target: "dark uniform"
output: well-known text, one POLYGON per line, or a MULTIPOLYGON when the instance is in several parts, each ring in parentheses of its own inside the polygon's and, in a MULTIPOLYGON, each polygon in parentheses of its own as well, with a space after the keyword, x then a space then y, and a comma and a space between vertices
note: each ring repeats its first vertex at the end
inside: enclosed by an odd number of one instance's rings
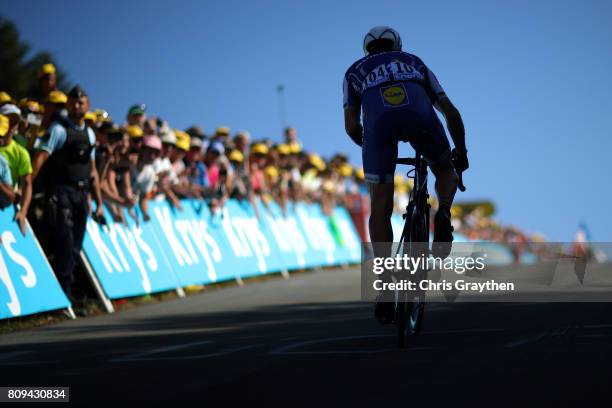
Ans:
POLYGON ((80 127, 68 119, 63 119, 52 124, 47 134, 41 142, 40 149, 48 151, 51 155, 44 167, 45 179, 47 183, 45 217, 48 226, 49 248, 54 256, 54 269, 66 294, 71 297, 74 284, 74 270, 83 242, 88 214, 88 197, 91 187, 91 179, 93 152, 95 140, 95 136, 92 130, 86 126, 80 127))

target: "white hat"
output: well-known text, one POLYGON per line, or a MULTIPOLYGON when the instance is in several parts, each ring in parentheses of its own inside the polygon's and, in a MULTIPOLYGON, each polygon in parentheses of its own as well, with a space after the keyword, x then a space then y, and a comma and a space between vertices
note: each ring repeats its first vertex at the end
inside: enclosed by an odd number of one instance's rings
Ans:
POLYGON ((160 138, 162 143, 170 144, 175 145, 177 141, 176 135, 174 131, 171 129, 165 129, 160 132, 160 138))
POLYGON ((12 115, 12 114, 16 115, 21 116, 21 112, 19 108, 16 105, 12 104, 5 104, 0 107, 0 114, 7 115, 12 115))

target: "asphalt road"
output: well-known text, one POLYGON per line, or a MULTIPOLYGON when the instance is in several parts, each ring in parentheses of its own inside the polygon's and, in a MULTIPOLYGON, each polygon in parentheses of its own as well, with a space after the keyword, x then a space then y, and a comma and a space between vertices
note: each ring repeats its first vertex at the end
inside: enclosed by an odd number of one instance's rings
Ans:
POLYGON ((395 327, 378 325, 372 317, 372 305, 360 301, 360 282, 358 268, 308 272, 262 282, 249 282, 244 286, 212 290, 182 299, 148 305, 110 315, 97 316, 0 336, 0 385, 70 386, 72 406, 277 406, 409 406, 426 403, 430 406, 610 406, 610 380, 612 372, 612 303, 428 303, 423 331, 404 351, 396 348, 395 327))

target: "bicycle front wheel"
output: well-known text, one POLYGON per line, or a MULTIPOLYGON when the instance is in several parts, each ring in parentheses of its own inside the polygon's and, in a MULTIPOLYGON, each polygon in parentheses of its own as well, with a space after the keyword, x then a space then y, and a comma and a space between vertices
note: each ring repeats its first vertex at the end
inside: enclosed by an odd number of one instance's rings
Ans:
MULTIPOLYGON (((398 344, 400 348, 406 347, 408 337, 419 333, 421 328, 424 314, 425 291, 419 290, 413 291, 398 291, 397 296, 396 320, 398 333, 398 344)), ((398 252, 401 256, 405 254, 413 258, 424 256, 426 260, 428 253, 428 249, 427 218, 425 214, 421 214, 414 203, 411 203, 408 208, 405 227, 401 237, 398 252)), ((426 276, 427 268, 419 268, 413 275, 411 280, 417 284, 426 276)))

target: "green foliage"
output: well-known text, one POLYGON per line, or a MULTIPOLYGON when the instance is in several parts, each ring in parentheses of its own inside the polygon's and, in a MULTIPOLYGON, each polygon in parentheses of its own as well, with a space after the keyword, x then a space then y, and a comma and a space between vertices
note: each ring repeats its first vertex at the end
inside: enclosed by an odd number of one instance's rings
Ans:
POLYGON ((30 50, 30 46, 21 40, 16 26, 12 22, 0 17, 0 91, 6 91, 16 100, 25 97, 41 98, 40 92, 37 79, 37 73, 41 66, 46 63, 51 63, 55 65, 57 69, 57 79, 58 89, 62 90, 66 90, 68 86, 65 73, 58 68, 51 54, 47 52, 39 52, 29 57, 30 50))

